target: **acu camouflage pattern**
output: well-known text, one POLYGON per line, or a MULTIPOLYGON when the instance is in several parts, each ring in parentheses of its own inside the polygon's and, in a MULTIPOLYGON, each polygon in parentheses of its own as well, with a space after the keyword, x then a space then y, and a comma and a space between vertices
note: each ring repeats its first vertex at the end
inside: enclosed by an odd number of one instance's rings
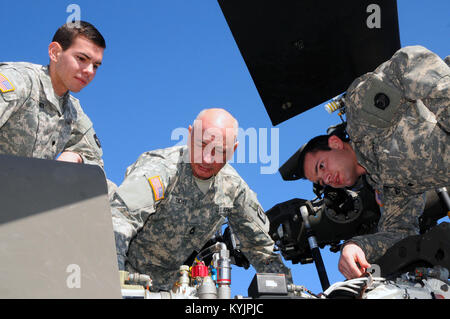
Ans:
POLYGON ((450 127, 450 68, 440 57, 420 46, 400 48, 391 59, 378 67, 374 72, 368 73, 355 80, 348 89, 346 98, 347 130, 359 162, 367 171, 369 176, 368 181, 381 196, 383 204, 381 217, 376 234, 355 237, 350 240, 356 243, 364 250, 368 262, 373 262, 380 257, 397 241, 407 236, 418 234, 418 217, 422 214, 425 203, 425 191, 450 185, 449 135, 450 127), (391 104, 384 110, 391 112, 390 120, 373 118, 374 114, 366 113, 373 105, 366 105, 375 102, 366 98, 375 93, 384 93, 390 98, 391 104), (381 86, 376 84, 382 82, 381 86))
POLYGON ((214 178, 214 182, 206 194, 202 193, 193 177, 187 147, 179 146, 143 153, 136 162, 127 169, 125 180, 113 195, 111 201, 112 212, 119 266, 119 269, 150 275, 153 281, 152 291, 171 289, 178 277, 179 268, 195 250, 199 253, 204 244, 220 229, 226 218, 241 242, 241 250, 258 272, 284 273, 292 280, 290 271, 282 262, 280 256, 273 252, 274 243, 268 234, 269 222, 254 193, 231 166, 227 164, 214 178), (148 179, 159 175, 165 187, 164 198, 156 202, 148 179))
POLYGON ((48 67, 24 62, 13 62, 9 63, 0 63, 0 73, 7 77, 14 87, 14 91, 0 93, 0 154, 5 154, 46 159, 55 159, 60 152, 70 151, 80 154, 85 164, 91 164, 103 167, 102 151, 91 122, 80 106, 79 101, 67 92, 63 97, 58 97, 54 91, 49 74, 48 67))

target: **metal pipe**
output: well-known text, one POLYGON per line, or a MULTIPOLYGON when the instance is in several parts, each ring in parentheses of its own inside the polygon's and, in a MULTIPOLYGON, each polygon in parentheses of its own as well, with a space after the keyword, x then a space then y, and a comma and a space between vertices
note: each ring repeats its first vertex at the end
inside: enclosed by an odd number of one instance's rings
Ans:
POLYGON ((300 211, 306 231, 306 234, 311 251, 312 256, 314 260, 319 277, 322 287, 323 291, 329 288, 330 285, 324 264, 321 255, 319 247, 318 247, 316 238, 309 222, 309 215, 308 210, 306 206, 301 206, 300 211))

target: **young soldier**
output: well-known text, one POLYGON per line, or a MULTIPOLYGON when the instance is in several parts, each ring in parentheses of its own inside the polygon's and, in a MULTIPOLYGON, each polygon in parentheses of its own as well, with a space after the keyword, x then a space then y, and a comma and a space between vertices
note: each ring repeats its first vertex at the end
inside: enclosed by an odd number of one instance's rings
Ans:
POLYGON ((413 46, 400 49, 392 58, 381 65, 373 72, 368 73, 355 80, 349 87, 345 98, 347 119, 347 132, 351 140, 347 143, 336 136, 318 136, 309 141, 298 153, 298 176, 320 184, 335 187, 351 187, 361 175, 367 175, 367 180, 376 191, 378 201, 382 211, 377 233, 352 238, 343 245, 338 267, 342 274, 348 279, 361 276, 370 264, 383 255, 387 249, 406 236, 418 234, 418 220, 424 209, 426 191, 450 185, 450 137, 450 68, 440 57, 421 46, 413 46))
POLYGON ((101 145, 96 135, 91 122, 82 109, 77 99, 71 96, 69 92, 79 92, 92 81, 96 74, 98 68, 102 62, 104 50, 106 46, 104 38, 94 26, 81 20, 79 24, 65 24, 57 30, 48 48, 50 64, 45 66, 22 62, 0 62, 0 154, 5 154, 46 159, 55 159, 72 162, 92 164, 103 166, 101 145))

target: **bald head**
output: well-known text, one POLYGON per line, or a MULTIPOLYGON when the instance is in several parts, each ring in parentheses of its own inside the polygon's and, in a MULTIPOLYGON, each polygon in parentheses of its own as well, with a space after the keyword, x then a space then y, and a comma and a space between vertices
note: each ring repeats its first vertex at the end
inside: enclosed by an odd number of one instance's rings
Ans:
POLYGON ((220 170, 232 156, 237 146, 238 122, 228 111, 220 108, 212 108, 203 110, 199 113, 192 126, 189 126, 189 140, 188 144, 190 152, 191 165, 195 176, 205 179, 217 174, 220 170))
POLYGON ((196 120, 194 122, 194 126, 200 123, 204 127, 221 129, 221 130, 225 129, 232 133, 235 136, 231 136, 233 139, 233 143, 237 139, 238 129, 238 122, 229 112, 224 109, 220 108, 211 108, 209 109, 205 109, 200 112, 197 116, 196 120))

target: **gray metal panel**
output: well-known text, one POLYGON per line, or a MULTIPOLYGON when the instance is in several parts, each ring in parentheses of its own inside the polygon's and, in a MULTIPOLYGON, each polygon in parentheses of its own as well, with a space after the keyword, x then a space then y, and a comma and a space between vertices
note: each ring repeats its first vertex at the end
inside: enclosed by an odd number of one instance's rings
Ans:
POLYGON ((103 171, 97 166, 76 164, 45 160, 0 155, 0 240, 0 298, 121 298, 119 277, 110 209, 107 194, 106 180, 103 171))

